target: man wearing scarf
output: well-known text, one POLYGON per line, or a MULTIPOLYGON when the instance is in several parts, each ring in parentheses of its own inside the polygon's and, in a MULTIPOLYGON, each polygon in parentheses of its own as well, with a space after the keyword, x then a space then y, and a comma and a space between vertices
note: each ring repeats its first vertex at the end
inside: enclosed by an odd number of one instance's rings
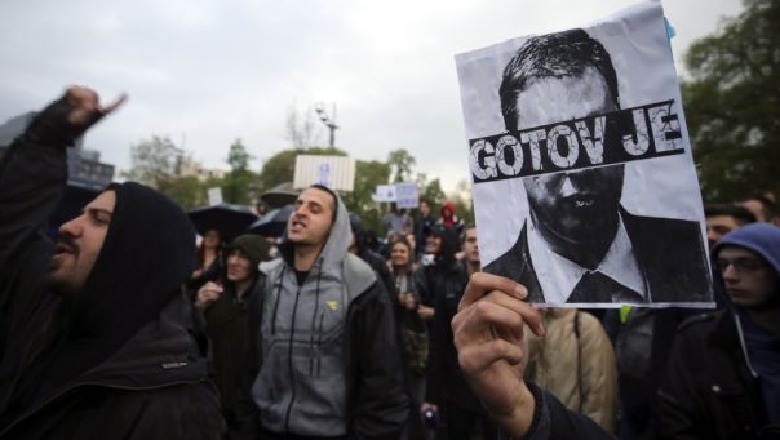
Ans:
POLYGON ((133 183, 113 184, 84 208, 83 213, 60 227, 56 244, 45 237, 46 223, 64 191, 67 177, 66 147, 98 121, 121 105, 125 97, 106 107, 100 107, 96 92, 82 87, 70 87, 65 95, 40 112, 0 161, 0 439, 78 438, 169 439, 219 439, 223 427, 216 390, 206 379, 206 364, 199 356, 186 320, 191 314, 182 288, 194 268, 195 233, 185 214, 173 202, 149 188, 133 183))

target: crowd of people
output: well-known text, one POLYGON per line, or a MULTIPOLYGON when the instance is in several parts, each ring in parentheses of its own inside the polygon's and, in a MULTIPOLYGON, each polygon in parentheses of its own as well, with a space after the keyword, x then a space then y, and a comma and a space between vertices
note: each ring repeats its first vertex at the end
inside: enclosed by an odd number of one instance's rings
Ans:
POLYGON ((313 438, 437 439, 508 438, 548 439, 780 439, 780 228, 773 225, 773 195, 764 194, 731 204, 705 206, 706 224, 717 309, 651 309, 624 307, 607 311, 541 308, 528 303, 529 290, 510 279, 482 272, 475 225, 465 225, 449 203, 435 216, 430 202, 423 200, 413 213, 394 211, 387 217, 388 239, 383 247, 330 188, 314 185, 300 192, 281 241, 244 233, 224 244, 218 229, 206 233, 196 251, 194 229, 183 210, 154 190, 134 183, 113 184, 85 207, 81 215, 61 226, 53 243, 46 235, 46 225, 66 186, 66 146, 124 103, 124 98, 102 107, 95 91, 75 86, 39 113, 0 161, 0 440, 50 438, 308 439, 313 438))

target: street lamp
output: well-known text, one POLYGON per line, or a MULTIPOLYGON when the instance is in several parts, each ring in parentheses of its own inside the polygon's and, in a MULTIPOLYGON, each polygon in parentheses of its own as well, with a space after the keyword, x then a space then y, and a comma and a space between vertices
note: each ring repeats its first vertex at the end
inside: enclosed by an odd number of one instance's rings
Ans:
POLYGON ((333 118, 331 119, 326 112, 323 104, 318 104, 315 108, 316 113, 322 122, 326 125, 329 130, 329 147, 334 149, 335 130, 341 128, 335 122, 336 107, 334 102, 333 107, 333 118))

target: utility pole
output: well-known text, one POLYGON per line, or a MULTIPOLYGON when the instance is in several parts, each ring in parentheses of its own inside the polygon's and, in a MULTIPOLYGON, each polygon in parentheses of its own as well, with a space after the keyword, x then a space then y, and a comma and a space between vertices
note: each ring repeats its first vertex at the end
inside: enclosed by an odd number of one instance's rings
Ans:
POLYGON ((318 104, 315 108, 316 113, 320 119, 326 126, 329 130, 329 147, 334 148, 335 135, 335 131, 341 127, 335 123, 336 115, 336 106, 334 102, 332 113, 332 118, 328 115, 325 109, 323 104, 318 104))

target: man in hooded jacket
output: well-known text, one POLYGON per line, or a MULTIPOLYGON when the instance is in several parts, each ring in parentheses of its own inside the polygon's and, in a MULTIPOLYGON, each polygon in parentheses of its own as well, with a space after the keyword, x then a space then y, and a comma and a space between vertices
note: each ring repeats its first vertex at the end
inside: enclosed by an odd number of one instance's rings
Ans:
POLYGON ((88 205, 82 215, 61 226, 55 246, 45 235, 47 221, 64 191, 67 176, 66 147, 102 117, 119 107, 124 98, 107 107, 99 107, 97 93, 82 87, 69 87, 64 96, 39 113, 0 161, 0 439, 76 438, 169 439, 219 439, 223 428, 216 391, 206 379, 206 367, 188 330, 189 306, 182 288, 194 268, 194 231, 186 216, 174 203, 150 189, 134 183, 114 184, 88 205))
POLYGON ((656 416, 656 430, 658 439, 780 439, 780 229, 768 223, 754 223, 736 230, 724 236, 713 248, 715 264, 727 292, 726 307, 719 311, 691 318, 681 326, 671 352, 665 378, 658 390, 656 416))
POLYGON ((404 390, 403 368, 394 325, 393 306, 375 272, 361 259, 347 251, 351 234, 348 214, 342 200, 326 187, 312 186, 301 193, 288 223, 286 241, 279 247, 283 257, 265 271, 265 293, 254 297, 259 299, 254 312, 255 364, 251 389, 252 410, 265 438, 354 438, 397 439, 408 415, 408 399, 404 390))

